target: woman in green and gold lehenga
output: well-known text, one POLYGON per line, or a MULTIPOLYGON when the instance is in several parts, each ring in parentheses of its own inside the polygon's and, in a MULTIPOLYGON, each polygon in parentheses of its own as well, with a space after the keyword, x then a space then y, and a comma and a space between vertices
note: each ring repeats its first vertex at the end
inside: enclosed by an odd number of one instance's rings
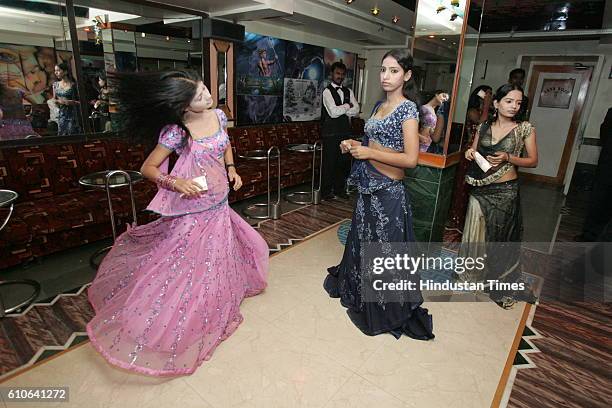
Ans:
MULTIPOLYGON (((508 283, 521 281, 520 258, 520 243, 522 239, 523 225, 522 221, 517 167, 537 167, 538 158, 535 129, 529 122, 516 122, 515 117, 519 111, 523 96, 522 87, 508 84, 498 88, 494 97, 495 114, 492 120, 483 123, 479 126, 472 145, 465 153, 466 159, 473 161, 477 151, 493 166, 485 172, 474 161, 466 177, 466 182, 472 186, 469 199, 460 255, 473 257, 489 255, 483 271, 471 270, 457 276, 461 281, 478 282, 493 280, 508 283)), ((511 307, 516 300, 534 301, 533 295, 528 290, 520 292, 490 288, 489 295, 491 299, 504 308, 511 307)))

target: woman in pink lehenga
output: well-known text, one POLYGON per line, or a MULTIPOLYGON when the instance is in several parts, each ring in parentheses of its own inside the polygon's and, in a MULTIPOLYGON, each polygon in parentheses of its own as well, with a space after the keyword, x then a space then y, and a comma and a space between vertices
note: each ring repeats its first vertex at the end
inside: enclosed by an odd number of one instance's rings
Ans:
POLYGON ((130 228, 119 237, 101 265, 88 294, 96 314, 86 327, 91 343, 111 364, 140 373, 157 376, 191 374, 205 360, 209 359, 217 345, 232 334, 243 320, 239 308, 242 299, 260 293, 266 286, 268 263, 268 248, 264 239, 229 207, 227 197, 229 191, 228 180, 234 182, 234 189, 240 188, 241 180, 234 167, 231 147, 225 128, 228 121, 222 111, 210 109, 213 100, 197 74, 187 71, 175 71, 164 73, 118 74, 116 92, 126 129, 160 133, 159 142, 141 168, 145 177, 158 183, 160 190, 147 208, 160 214, 161 218, 149 224, 130 228), (168 157, 174 150, 180 155, 171 173, 167 175, 168 157), (200 175, 205 177, 207 188, 200 185, 200 175))

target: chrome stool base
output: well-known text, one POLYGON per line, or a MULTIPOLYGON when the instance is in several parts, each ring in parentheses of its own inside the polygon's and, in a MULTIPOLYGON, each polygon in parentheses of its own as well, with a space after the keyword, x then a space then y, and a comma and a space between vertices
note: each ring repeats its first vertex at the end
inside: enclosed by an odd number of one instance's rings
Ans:
POLYGON ((98 250, 91 255, 90 258, 89 263, 90 261, 90 266, 95 269, 99 269, 98 268, 102 260, 98 262, 96 262, 96 258, 97 258, 101 255, 109 251, 112 247, 113 246, 108 246, 98 250))
POLYGON ((257 203, 253 204, 242 210, 243 215, 253 219, 268 219, 268 218, 276 220, 280 218, 281 212, 280 204, 274 203, 266 204, 268 203, 257 203))
POLYGON ((295 204, 304 205, 312 204, 313 202, 312 197, 313 195, 311 191, 295 191, 297 192, 290 193, 285 196, 285 199, 290 202, 295 204))
POLYGON ((5 309, 5 306, 1 296, 0 297, 0 318, 10 313, 26 308, 34 302, 40 293, 41 287, 39 283, 33 280, 27 279, 21 279, 23 280, 18 280, 0 281, 0 286, 17 285, 25 285, 33 287, 33 293, 25 300, 18 304, 14 306, 5 309))

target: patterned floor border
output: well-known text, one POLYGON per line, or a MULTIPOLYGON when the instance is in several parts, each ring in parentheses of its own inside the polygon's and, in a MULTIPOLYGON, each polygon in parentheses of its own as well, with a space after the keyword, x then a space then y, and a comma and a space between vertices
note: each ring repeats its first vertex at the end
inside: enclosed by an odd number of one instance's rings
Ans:
POLYGON ((501 400, 497 406, 501 408, 506 408, 508 404, 516 376, 519 370, 528 369, 537 367, 530 358, 529 354, 541 352, 533 342, 533 340, 543 338, 533 327, 531 327, 537 307, 537 303, 531 306, 528 317, 523 330, 518 348, 514 357, 513 364, 502 395, 501 400))

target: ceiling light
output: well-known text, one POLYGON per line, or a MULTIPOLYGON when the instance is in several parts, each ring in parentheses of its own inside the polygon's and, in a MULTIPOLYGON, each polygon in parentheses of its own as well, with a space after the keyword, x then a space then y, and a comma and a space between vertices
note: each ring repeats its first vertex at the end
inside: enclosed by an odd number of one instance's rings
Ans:
POLYGON ((377 6, 373 6, 375 7, 371 9, 371 14, 375 16, 379 15, 380 11, 380 10, 377 6))
POLYGON ((188 39, 187 42, 190 43, 191 43, 191 39, 188 39))
POLYGON ((446 38, 443 38, 440 40, 445 41, 446 41, 446 38))
POLYGON ((168 36, 167 35, 165 39, 167 40, 165 41, 170 41, 170 37, 168 36))
POLYGON ((393 16, 392 21, 395 25, 396 24, 399 22, 400 18, 397 16, 393 16))
POLYGON ((435 38, 435 36, 434 35, 430 35, 427 37, 431 38, 435 38))
POLYGON ((144 37, 142 38, 146 37, 146 33, 142 32, 141 35, 141 37, 144 37))
POLYGON ((37 20, 31 19, 28 21, 31 23, 37 23, 37 20))
POLYGON ((351 2, 352 4, 354 0, 345 0, 347 5, 348 3, 350 6, 351 2))

